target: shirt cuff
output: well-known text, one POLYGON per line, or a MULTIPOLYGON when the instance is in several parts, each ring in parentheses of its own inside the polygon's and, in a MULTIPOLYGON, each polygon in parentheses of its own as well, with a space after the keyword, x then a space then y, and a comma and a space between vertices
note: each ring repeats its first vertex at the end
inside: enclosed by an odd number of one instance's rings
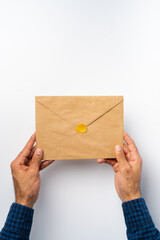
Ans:
POLYGON ((148 209, 145 202, 144 198, 140 198, 125 202, 122 203, 122 205, 123 211, 125 219, 125 221, 127 228, 133 231, 138 229, 139 228, 150 226, 150 227, 154 227, 154 224, 151 217, 148 209))
POLYGON ((29 236, 31 229, 33 218, 34 209, 25 206, 17 203, 12 203, 11 207, 6 220, 3 230, 17 234, 21 235, 22 236, 29 237, 29 236))

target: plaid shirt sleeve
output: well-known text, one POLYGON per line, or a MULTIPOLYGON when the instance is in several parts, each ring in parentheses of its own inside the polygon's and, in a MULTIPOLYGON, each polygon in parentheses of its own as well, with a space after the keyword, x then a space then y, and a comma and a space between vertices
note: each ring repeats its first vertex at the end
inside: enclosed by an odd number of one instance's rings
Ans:
POLYGON ((31 229, 33 219, 33 215, 34 211, 33 209, 16 203, 12 203, 4 226, 0 233, 0 240, 29 240, 29 237, 31 229))
POLYGON ((148 240, 160 240, 160 233, 156 228, 153 222, 148 209, 145 202, 144 198, 139 198, 130 201, 124 202, 122 203, 122 207, 126 225, 127 229, 126 231, 128 239, 131 240, 139 240, 143 239, 148 240))

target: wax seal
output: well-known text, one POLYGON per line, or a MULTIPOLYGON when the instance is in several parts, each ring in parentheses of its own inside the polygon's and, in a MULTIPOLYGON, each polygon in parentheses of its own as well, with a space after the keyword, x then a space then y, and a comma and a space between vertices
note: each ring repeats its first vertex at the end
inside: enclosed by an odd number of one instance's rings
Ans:
POLYGON ((84 124, 80 124, 76 126, 76 131, 80 133, 85 133, 87 130, 87 126, 84 124))

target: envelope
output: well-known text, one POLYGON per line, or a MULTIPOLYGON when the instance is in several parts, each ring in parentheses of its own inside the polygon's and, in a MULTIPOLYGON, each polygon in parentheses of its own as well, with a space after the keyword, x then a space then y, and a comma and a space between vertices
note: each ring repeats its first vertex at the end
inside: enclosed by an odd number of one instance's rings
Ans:
POLYGON ((36 139, 36 146, 42 148, 44 153, 43 156, 43 160, 62 160, 85 159, 110 158, 115 158, 115 145, 119 144, 123 147, 123 96, 35 96, 35 117, 36 139))

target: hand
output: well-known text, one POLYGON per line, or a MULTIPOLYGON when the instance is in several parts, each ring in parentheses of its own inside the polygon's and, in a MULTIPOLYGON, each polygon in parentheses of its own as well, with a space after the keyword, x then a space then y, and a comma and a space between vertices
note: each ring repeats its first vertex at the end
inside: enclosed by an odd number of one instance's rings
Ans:
POLYGON ((115 174, 115 187, 117 192, 119 196, 123 203, 124 202, 129 201, 138 198, 140 198, 140 180, 141 176, 142 160, 140 156, 137 148, 134 142, 128 134, 124 131, 124 138, 125 142, 123 147, 119 145, 118 144, 115 148, 115 152, 116 158, 115 160, 107 159, 98 159, 97 162, 100 163, 106 163, 112 166, 114 170, 115 174))
POLYGON ((34 133, 30 138, 24 148, 16 158, 16 159, 12 161, 11 165, 11 168, 13 180, 15 192, 15 202, 32 208, 38 197, 40 186, 40 176, 39 171, 45 168, 51 164, 54 160, 50 161, 49 160, 41 162, 43 155, 43 150, 39 148, 37 149, 36 150, 36 146, 33 146, 36 140, 36 134, 34 133))

